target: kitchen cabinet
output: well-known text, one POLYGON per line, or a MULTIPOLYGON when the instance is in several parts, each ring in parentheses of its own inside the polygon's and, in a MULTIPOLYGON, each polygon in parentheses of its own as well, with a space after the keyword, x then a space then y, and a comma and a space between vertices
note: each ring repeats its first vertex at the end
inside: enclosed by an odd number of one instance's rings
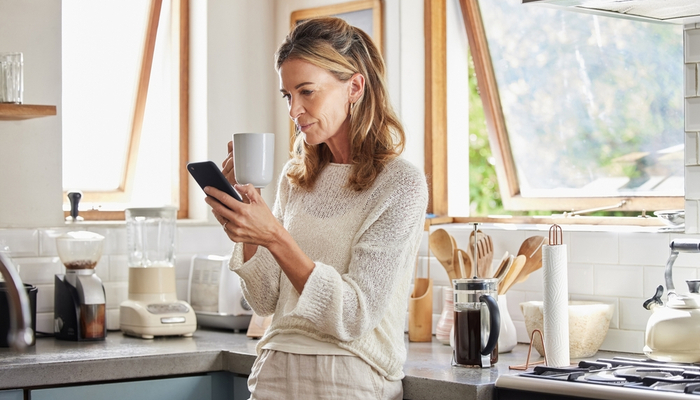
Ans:
POLYGON ((15 390, 4 390, 0 391, 0 400, 24 400, 24 397, 23 390, 19 389, 15 390))
POLYGON ((0 120, 19 120, 43 117, 56 115, 56 106, 48 105, 11 104, 0 104, 0 120))
MULTIPOLYGON (((249 395, 245 378, 226 372, 213 372, 205 375, 123 382, 81 385, 29 390, 31 400, 67 400, 82 399, 105 400, 140 399, 167 400, 232 400, 247 399, 249 395)), ((6 399, 24 399, 20 397, 9 397, 6 399)), ((1 395, 0 400, 6 400, 1 395)))

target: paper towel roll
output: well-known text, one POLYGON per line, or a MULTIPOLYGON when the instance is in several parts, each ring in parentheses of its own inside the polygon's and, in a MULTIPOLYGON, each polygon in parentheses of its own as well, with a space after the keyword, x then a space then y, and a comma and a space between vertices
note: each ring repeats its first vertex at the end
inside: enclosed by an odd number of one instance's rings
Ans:
POLYGON ((544 345, 548 365, 555 367, 570 366, 569 341, 568 302, 567 259, 567 250, 566 245, 543 245, 542 250, 543 274, 544 285, 543 290, 543 311, 544 345))

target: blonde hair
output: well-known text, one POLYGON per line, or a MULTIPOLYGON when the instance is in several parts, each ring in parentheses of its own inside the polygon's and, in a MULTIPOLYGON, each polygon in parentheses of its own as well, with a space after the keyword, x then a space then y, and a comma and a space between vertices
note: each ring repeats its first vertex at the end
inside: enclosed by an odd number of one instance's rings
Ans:
MULTIPOLYGON (((300 59, 327 70, 342 82, 346 82, 357 72, 365 78, 364 94, 350 108, 349 136, 351 153, 352 172, 347 186, 359 191, 369 188, 388 162, 398 156, 404 150, 405 134, 403 128, 391 106, 385 81, 385 66, 381 54, 366 33, 338 18, 326 17, 307 20, 294 27, 276 53, 276 68, 278 72, 285 61, 291 59, 300 59)), ((319 174, 331 160, 331 151, 325 143, 314 145, 306 144, 297 127, 292 155, 293 160, 286 174, 291 182, 308 190, 312 189, 319 174)))

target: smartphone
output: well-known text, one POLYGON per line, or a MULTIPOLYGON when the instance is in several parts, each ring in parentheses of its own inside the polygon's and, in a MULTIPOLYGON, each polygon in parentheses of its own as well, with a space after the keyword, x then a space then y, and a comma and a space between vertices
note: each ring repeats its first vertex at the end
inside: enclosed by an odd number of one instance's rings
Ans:
POLYGON ((204 161, 202 162, 191 162, 187 164, 187 169, 202 189, 208 186, 214 187, 226 193, 237 200, 242 202, 243 201, 241 197, 225 177, 217 165, 211 161, 204 161))

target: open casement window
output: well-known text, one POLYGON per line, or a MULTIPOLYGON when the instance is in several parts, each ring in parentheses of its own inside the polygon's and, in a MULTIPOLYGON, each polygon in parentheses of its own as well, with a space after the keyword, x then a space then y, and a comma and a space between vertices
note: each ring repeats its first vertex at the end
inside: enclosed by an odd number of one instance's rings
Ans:
MULTIPOLYGON (((112 0, 96 2, 89 0, 63 0, 63 185, 65 193, 78 190, 83 193, 79 215, 88 220, 124 220, 124 208, 136 206, 178 206, 178 218, 186 218, 188 214, 188 180, 185 166, 188 158, 189 0, 112 0)), ((64 213, 69 214, 70 205, 64 196, 64 213)))
MULTIPOLYGON (((521 4, 521 0, 459 0, 475 71, 504 208, 515 211, 553 210, 567 212, 611 207, 615 211, 635 211, 683 208, 683 77, 682 26, 615 19, 521 4)), ((432 173, 432 211, 439 215, 447 215, 447 186, 437 178, 447 175, 445 129, 441 128, 440 101, 444 101, 441 85, 447 84, 429 65, 439 68, 444 59, 444 32, 439 14, 446 0, 426 0, 426 144, 429 138, 433 147, 426 145, 426 170, 432 173)))

